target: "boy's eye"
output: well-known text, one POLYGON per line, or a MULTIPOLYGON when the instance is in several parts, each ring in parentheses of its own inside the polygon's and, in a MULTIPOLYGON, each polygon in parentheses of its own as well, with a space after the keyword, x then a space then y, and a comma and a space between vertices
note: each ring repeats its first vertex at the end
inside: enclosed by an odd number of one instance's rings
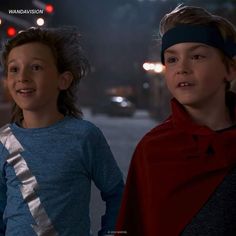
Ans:
POLYGON ((15 66, 10 66, 8 69, 9 74, 10 73, 14 73, 18 72, 18 68, 15 66))
POLYGON ((205 58, 205 56, 197 54, 195 55, 193 55, 192 58, 193 60, 197 60, 205 58))
POLYGON ((166 57, 165 59, 165 63, 169 64, 174 63, 178 60, 177 59, 176 57, 166 57))
POLYGON ((31 69, 35 71, 37 71, 42 70, 42 66, 38 64, 35 64, 31 66, 31 69))

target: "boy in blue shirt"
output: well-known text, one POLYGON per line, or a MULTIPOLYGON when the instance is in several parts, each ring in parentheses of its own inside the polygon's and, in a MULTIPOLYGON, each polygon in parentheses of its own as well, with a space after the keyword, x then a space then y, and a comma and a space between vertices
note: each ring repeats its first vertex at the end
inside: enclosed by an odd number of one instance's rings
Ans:
POLYGON ((101 131, 94 125, 87 121, 81 119, 81 113, 75 105, 75 88, 88 71, 89 67, 87 60, 82 53, 79 34, 74 28, 64 27, 66 28, 50 29, 31 28, 21 32, 6 43, 2 53, 2 64, 6 78, 7 87, 14 101, 14 106, 12 116, 12 123, 1 128, 0 135, 0 235, 13 236, 57 236, 89 236, 90 230, 89 208, 91 183, 92 180, 101 192, 102 199, 106 202, 106 212, 102 219, 102 228, 98 235, 104 235, 109 231, 113 230, 120 203, 123 187, 122 175, 115 161, 108 145, 101 131))

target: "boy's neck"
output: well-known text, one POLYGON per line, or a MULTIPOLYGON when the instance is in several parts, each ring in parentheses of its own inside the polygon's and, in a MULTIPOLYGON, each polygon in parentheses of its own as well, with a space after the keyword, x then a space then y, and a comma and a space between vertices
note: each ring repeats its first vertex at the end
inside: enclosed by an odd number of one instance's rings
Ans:
POLYGON ((204 109, 202 107, 202 109, 185 106, 185 108, 191 117, 197 124, 204 125, 215 131, 218 130, 224 129, 234 125, 235 123, 236 122, 231 119, 230 114, 228 108, 224 105, 222 106, 218 106, 217 108, 212 106, 213 107, 208 107, 204 109))
POLYGON ((57 112, 53 114, 37 114, 33 112, 23 112, 24 119, 22 120, 21 124, 23 128, 40 128, 47 127, 63 119, 64 117, 64 115, 58 112, 57 112))

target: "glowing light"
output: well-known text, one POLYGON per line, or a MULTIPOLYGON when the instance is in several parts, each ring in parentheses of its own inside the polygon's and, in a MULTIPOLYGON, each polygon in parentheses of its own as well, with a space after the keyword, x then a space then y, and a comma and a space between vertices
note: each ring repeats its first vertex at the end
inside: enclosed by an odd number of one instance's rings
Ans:
POLYGON ((164 69, 164 66, 160 63, 156 63, 154 69, 155 72, 158 73, 162 73, 164 69))
POLYGON ((147 63, 147 62, 143 64, 143 66, 144 70, 148 71, 151 70, 151 63, 147 63))
POLYGON ((155 63, 145 62, 143 65, 143 69, 149 72, 157 73, 161 73, 163 72, 165 67, 160 63, 155 63))
POLYGON ((12 37, 16 35, 16 33, 17 33, 15 28, 13 27, 8 27, 7 31, 7 35, 10 37, 12 37))
POLYGON ((45 22, 43 18, 38 18, 36 21, 36 22, 38 26, 42 26, 46 23, 45 22))
POLYGON ((46 4, 45 7, 45 11, 50 14, 53 13, 54 9, 53 5, 49 4, 46 4))

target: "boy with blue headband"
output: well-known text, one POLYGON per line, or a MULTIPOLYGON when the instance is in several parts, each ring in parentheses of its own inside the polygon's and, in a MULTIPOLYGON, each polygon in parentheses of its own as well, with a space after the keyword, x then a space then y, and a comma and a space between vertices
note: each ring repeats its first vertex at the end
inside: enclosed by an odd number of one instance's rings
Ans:
POLYGON ((138 145, 133 156, 130 167, 117 225, 117 230, 128 235, 143 236, 169 236, 222 235, 233 236, 236 232, 236 165, 236 148, 235 95, 229 91, 230 83, 236 76, 236 31, 233 25, 224 18, 212 14, 202 8, 189 6, 179 6, 170 13, 165 15, 160 24, 160 33, 162 40, 161 59, 165 67, 165 81, 173 97, 171 101, 172 113, 164 122, 145 135, 138 145))

